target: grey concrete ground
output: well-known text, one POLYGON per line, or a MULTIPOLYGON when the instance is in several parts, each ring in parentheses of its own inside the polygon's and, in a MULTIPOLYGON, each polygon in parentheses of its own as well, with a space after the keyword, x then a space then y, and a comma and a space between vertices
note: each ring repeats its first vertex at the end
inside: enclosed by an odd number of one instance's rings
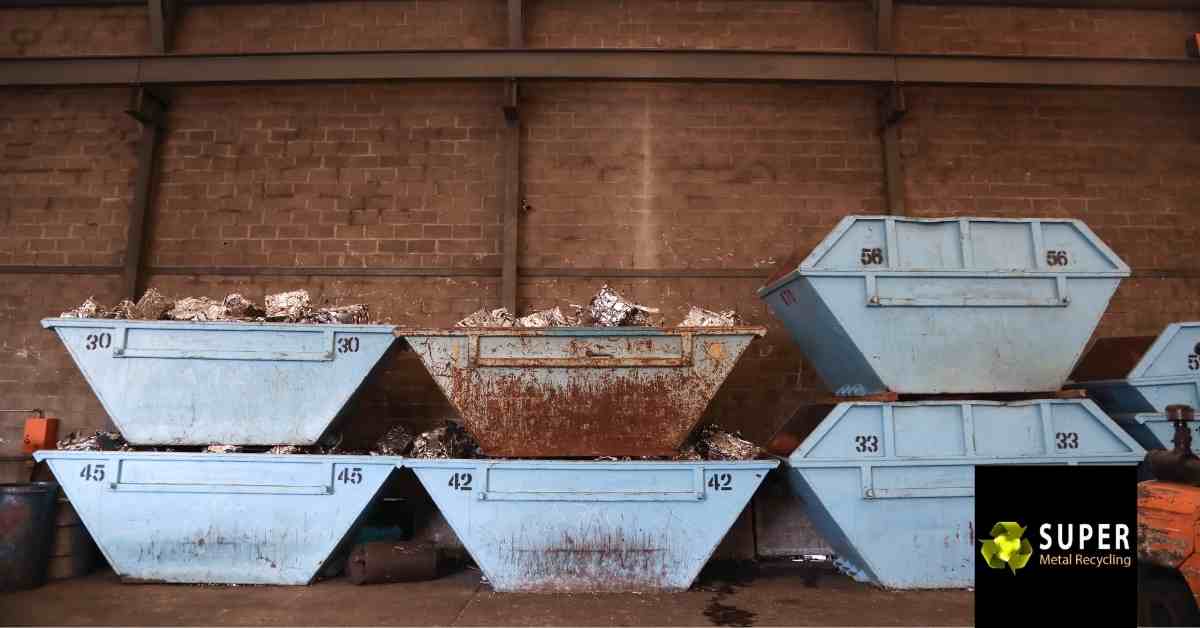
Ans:
POLYGON ((305 587, 219 586, 123 584, 110 572, 101 572, 85 578, 56 582, 31 591, 0 594, 0 625, 441 625, 470 626, 626 625, 630 626, 907 625, 968 625, 974 622, 974 597, 970 591, 930 591, 890 592, 859 584, 839 575, 783 565, 765 566, 754 577, 706 575, 688 592, 665 594, 588 594, 558 595, 495 593, 481 579, 478 571, 469 569, 429 582, 355 586, 340 578, 305 587))

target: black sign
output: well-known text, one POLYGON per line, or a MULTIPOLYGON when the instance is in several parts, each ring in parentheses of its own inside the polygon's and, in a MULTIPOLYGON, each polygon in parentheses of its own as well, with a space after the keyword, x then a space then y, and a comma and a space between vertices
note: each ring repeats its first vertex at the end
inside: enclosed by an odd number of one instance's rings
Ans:
POLYGON ((1026 466, 998 465, 976 467, 976 488, 976 622, 978 626, 1023 624, 1136 626, 1137 617, 1136 467, 1128 466, 1026 466))

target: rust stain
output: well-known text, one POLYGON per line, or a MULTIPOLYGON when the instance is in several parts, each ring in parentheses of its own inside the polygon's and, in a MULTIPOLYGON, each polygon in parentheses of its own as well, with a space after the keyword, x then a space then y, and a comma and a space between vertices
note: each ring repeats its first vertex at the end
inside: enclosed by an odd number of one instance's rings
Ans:
MULTIPOLYGON (((470 431, 479 439, 484 452, 491 456, 514 457, 586 457, 602 455, 657 456, 672 455, 688 435, 710 399, 714 386, 691 369, 618 369, 555 370, 525 368, 505 374, 485 374, 476 369, 452 370, 454 404, 460 409, 470 431)), ((595 339, 571 339, 567 352, 574 357, 588 357, 613 351, 610 343, 595 339)), ((625 342, 647 353, 656 350, 651 339, 625 342)))
POLYGON ((512 574, 519 574, 523 590, 543 592, 585 591, 591 592, 651 590, 661 590, 673 572, 681 569, 667 539, 650 533, 630 534, 618 528, 609 528, 597 525, 586 525, 579 530, 536 538, 531 534, 521 539, 513 539, 505 543, 512 574))
POLYGON ((672 456, 701 418, 706 407, 749 339, 761 334, 758 328, 729 328, 712 332, 723 339, 701 339, 693 332, 625 336, 585 335, 572 337, 531 330, 485 332, 450 330, 433 333, 426 339, 411 344, 488 457, 579 458, 602 456, 672 456))
POLYGON ((487 455, 502 457, 587 457, 605 455, 644 456, 671 456, 687 437, 704 411, 711 394, 711 384, 689 370, 678 369, 651 375, 634 370, 570 371, 558 375, 564 379, 546 382, 528 371, 498 376, 485 376, 475 369, 453 369, 453 402, 460 410, 467 425, 487 455))
POLYGON ((1164 530, 1138 522, 1138 551, 1139 559, 1167 567, 1176 567, 1184 562, 1191 553, 1192 548, 1190 543, 1173 535, 1174 530, 1164 530))
POLYGON ((1138 484, 1138 511, 1137 542, 1139 559, 1170 568, 1178 567, 1194 555, 1196 537, 1200 515, 1200 489, 1188 486, 1156 481, 1151 481, 1138 484))

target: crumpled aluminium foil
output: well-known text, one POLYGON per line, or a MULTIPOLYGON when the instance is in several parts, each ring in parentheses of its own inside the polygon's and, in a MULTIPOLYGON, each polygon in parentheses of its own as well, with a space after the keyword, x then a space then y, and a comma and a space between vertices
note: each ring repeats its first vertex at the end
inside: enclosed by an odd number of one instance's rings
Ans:
POLYGON ((376 443, 375 447, 369 452, 373 455, 379 455, 400 456, 404 455, 414 443, 414 437, 404 424, 396 424, 389 429, 376 443))
POLYGON ((364 324, 369 322, 369 308, 365 303, 345 306, 321 308, 306 315, 301 322, 320 323, 364 324))
POLYGON ((270 315, 241 293, 230 293, 220 303, 207 297, 190 297, 174 300, 151 288, 136 303, 125 299, 109 311, 90 298, 79 307, 60 314, 65 318, 98 318, 140 320, 172 320, 197 322, 218 321, 276 321, 319 324, 324 323, 365 324, 370 322, 369 306, 365 304, 357 304, 313 309, 309 307, 309 297, 307 291, 301 290, 267 296, 267 302, 274 305, 270 315))
POLYGON ((569 317, 563 314, 561 307, 556 307, 540 311, 534 312, 516 320, 516 326, 526 328, 536 328, 577 326, 581 325, 578 317, 569 317))
POLYGON ((266 319, 273 321, 300 321, 308 314, 310 303, 310 297, 305 289, 266 296, 266 319))
POLYGON ((226 311, 226 317, 236 319, 255 318, 264 316, 265 312, 261 309, 253 302, 239 293, 231 293, 225 297, 222 303, 226 311))
POLYGON ((159 320, 175 306, 175 300, 150 287, 133 306, 125 311, 125 316, 130 319, 141 320, 159 320))
POLYGON ((203 453, 231 454, 234 453, 242 453, 243 447, 239 445, 219 444, 214 444, 208 446, 203 449, 203 453))
POLYGON ((101 308, 92 297, 88 297, 79 307, 60 313, 60 318, 97 318, 101 308))
POLYGON ((478 445, 470 435, 458 424, 448 422, 446 426, 423 432, 414 439, 409 457, 416 458, 473 458, 478 456, 478 445))
POLYGON ((695 444, 687 444, 673 458, 673 460, 682 461, 701 461, 704 459, 696 449, 695 444))
POLYGON ((514 326, 516 321, 514 316, 505 308, 501 307, 489 311, 482 308, 456 323, 456 327, 510 327, 514 326))
POLYGON ((694 306, 691 307, 687 315, 679 325, 681 327, 731 326, 735 326, 741 324, 742 320, 736 311, 731 310, 716 312, 694 306))
POLYGON ((64 438, 57 441, 56 446, 58 450, 75 451, 131 451, 132 449, 121 435, 116 432, 97 431, 89 436, 79 432, 71 432, 64 438))
POLYGON ((645 325, 648 321, 647 314, 658 314, 658 309, 639 305, 626 300, 617 292, 605 284, 590 302, 588 308, 593 324, 597 326, 612 327, 625 325, 630 326, 638 326, 645 325))
POLYGON ((693 444, 688 445, 683 451, 692 446, 695 452, 705 460, 751 460, 756 458, 763 452, 757 445, 734 434, 729 433, 714 426, 704 426, 699 432, 693 444))
POLYGON ((225 320, 229 317, 227 309, 223 304, 218 303, 207 297, 186 297, 175 302, 174 306, 166 315, 171 320, 200 322, 225 320))

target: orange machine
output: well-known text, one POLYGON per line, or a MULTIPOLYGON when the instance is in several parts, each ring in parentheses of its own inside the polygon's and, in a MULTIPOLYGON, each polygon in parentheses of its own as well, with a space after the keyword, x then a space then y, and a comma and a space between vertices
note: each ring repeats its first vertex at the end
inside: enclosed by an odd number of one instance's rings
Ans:
POLYGON ((1146 456, 1146 463, 1156 479, 1140 483, 1138 487, 1138 549, 1139 567, 1138 624, 1144 626, 1200 626, 1200 550, 1200 460, 1192 453, 1189 423, 1193 418, 1192 408, 1185 406, 1169 406, 1167 415, 1175 425, 1174 450, 1154 450, 1146 456))
POLYGON ((35 410, 36 415, 27 419, 25 423, 23 439, 23 453, 30 454, 41 449, 53 449, 56 445, 59 420, 53 417, 47 417, 39 410, 35 410))

